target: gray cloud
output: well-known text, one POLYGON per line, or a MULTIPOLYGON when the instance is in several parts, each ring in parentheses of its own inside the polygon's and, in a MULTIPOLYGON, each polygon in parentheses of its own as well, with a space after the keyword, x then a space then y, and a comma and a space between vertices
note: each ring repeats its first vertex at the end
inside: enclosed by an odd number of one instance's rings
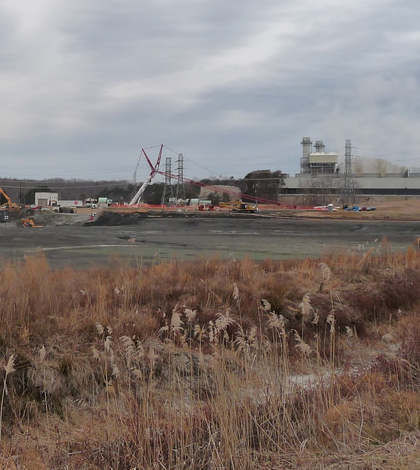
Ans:
POLYGON ((359 155, 394 160, 401 164, 416 165, 418 158, 417 130, 419 124, 420 30, 416 24, 420 7, 415 0, 387 0, 319 1, 301 0, 256 2, 252 0, 240 2, 182 0, 175 3, 168 0, 68 1, 41 0, 35 3, 27 1, 0 10, 0 96, 2 104, 0 143, 3 176, 22 177, 51 177, 131 178, 141 149, 162 143, 185 156, 187 177, 206 177, 210 174, 241 177, 249 171, 261 168, 279 169, 291 173, 299 171, 300 141, 305 134, 325 142, 327 150, 343 152, 345 139, 352 139, 359 155))

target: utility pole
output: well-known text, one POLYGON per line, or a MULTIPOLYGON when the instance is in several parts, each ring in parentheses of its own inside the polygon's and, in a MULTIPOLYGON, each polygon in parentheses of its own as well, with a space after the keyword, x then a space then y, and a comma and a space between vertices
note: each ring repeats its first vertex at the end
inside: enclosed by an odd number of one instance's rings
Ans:
POLYGON ((165 180, 161 203, 162 207, 165 204, 166 196, 167 189, 169 188, 170 192, 169 200, 173 199, 174 197, 173 190, 171 182, 172 176, 172 161, 171 157, 167 157, 165 161, 165 180))
POLYGON ((176 195, 175 197, 178 204, 178 202, 179 198, 183 200, 185 206, 185 200, 186 198, 184 184, 184 158, 181 152, 178 157, 177 164, 177 178, 176 195))
POLYGON ((354 190, 352 182, 352 156, 351 151, 352 153, 351 141, 347 139, 345 141, 345 158, 344 179, 342 189, 342 202, 347 205, 353 202, 354 196, 354 190))

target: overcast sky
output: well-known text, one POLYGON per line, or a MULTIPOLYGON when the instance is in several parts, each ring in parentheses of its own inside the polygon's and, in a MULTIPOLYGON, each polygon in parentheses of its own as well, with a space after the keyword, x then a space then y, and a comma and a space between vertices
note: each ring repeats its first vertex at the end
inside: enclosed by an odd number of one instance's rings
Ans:
MULTIPOLYGON (((172 157, 174 170, 178 152, 184 155, 184 174, 188 179, 215 176, 241 177, 255 169, 281 170, 292 175, 300 170, 301 142, 303 136, 325 141, 326 151, 344 153, 345 139, 351 139, 354 155, 369 158, 383 158, 406 166, 420 166, 420 2, 416 0, 186 0, 4 0, 0 6, 0 127, 1 177, 30 178, 132 179, 142 147, 154 161, 160 144, 165 144, 162 167, 166 157, 172 157)), ((140 160, 136 180, 142 180, 149 171, 145 160, 140 160)))

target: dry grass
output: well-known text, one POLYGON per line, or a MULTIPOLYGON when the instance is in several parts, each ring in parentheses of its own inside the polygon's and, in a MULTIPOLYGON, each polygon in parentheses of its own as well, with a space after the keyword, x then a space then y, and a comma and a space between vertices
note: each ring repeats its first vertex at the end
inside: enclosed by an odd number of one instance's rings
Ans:
POLYGON ((420 282, 420 254, 413 248, 404 253, 390 254, 385 245, 381 253, 364 255, 341 253, 314 260, 252 262, 214 259, 191 263, 174 262, 135 269, 118 263, 111 269, 51 271, 44 257, 29 258, 22 264, 4 264, 0 273, 0 350, 2 395, 0 407, 0 468, 33 469, 162 469, 401 468, 418 468, 419 454, 416 444, 420 435, 420 351, 417 343, 420 282))

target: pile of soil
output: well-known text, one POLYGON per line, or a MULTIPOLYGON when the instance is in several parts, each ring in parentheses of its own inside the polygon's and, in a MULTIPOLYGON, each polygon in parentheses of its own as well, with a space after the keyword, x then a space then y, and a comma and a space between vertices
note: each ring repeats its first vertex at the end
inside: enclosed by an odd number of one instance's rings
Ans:
POLYGON ((83 226, 109 226, 130 225, 138 223, 141 220, 145 219, 149 215, 145 212, 125 213, 117 212, 105 211, 95 219, 87 221, 83 226))

